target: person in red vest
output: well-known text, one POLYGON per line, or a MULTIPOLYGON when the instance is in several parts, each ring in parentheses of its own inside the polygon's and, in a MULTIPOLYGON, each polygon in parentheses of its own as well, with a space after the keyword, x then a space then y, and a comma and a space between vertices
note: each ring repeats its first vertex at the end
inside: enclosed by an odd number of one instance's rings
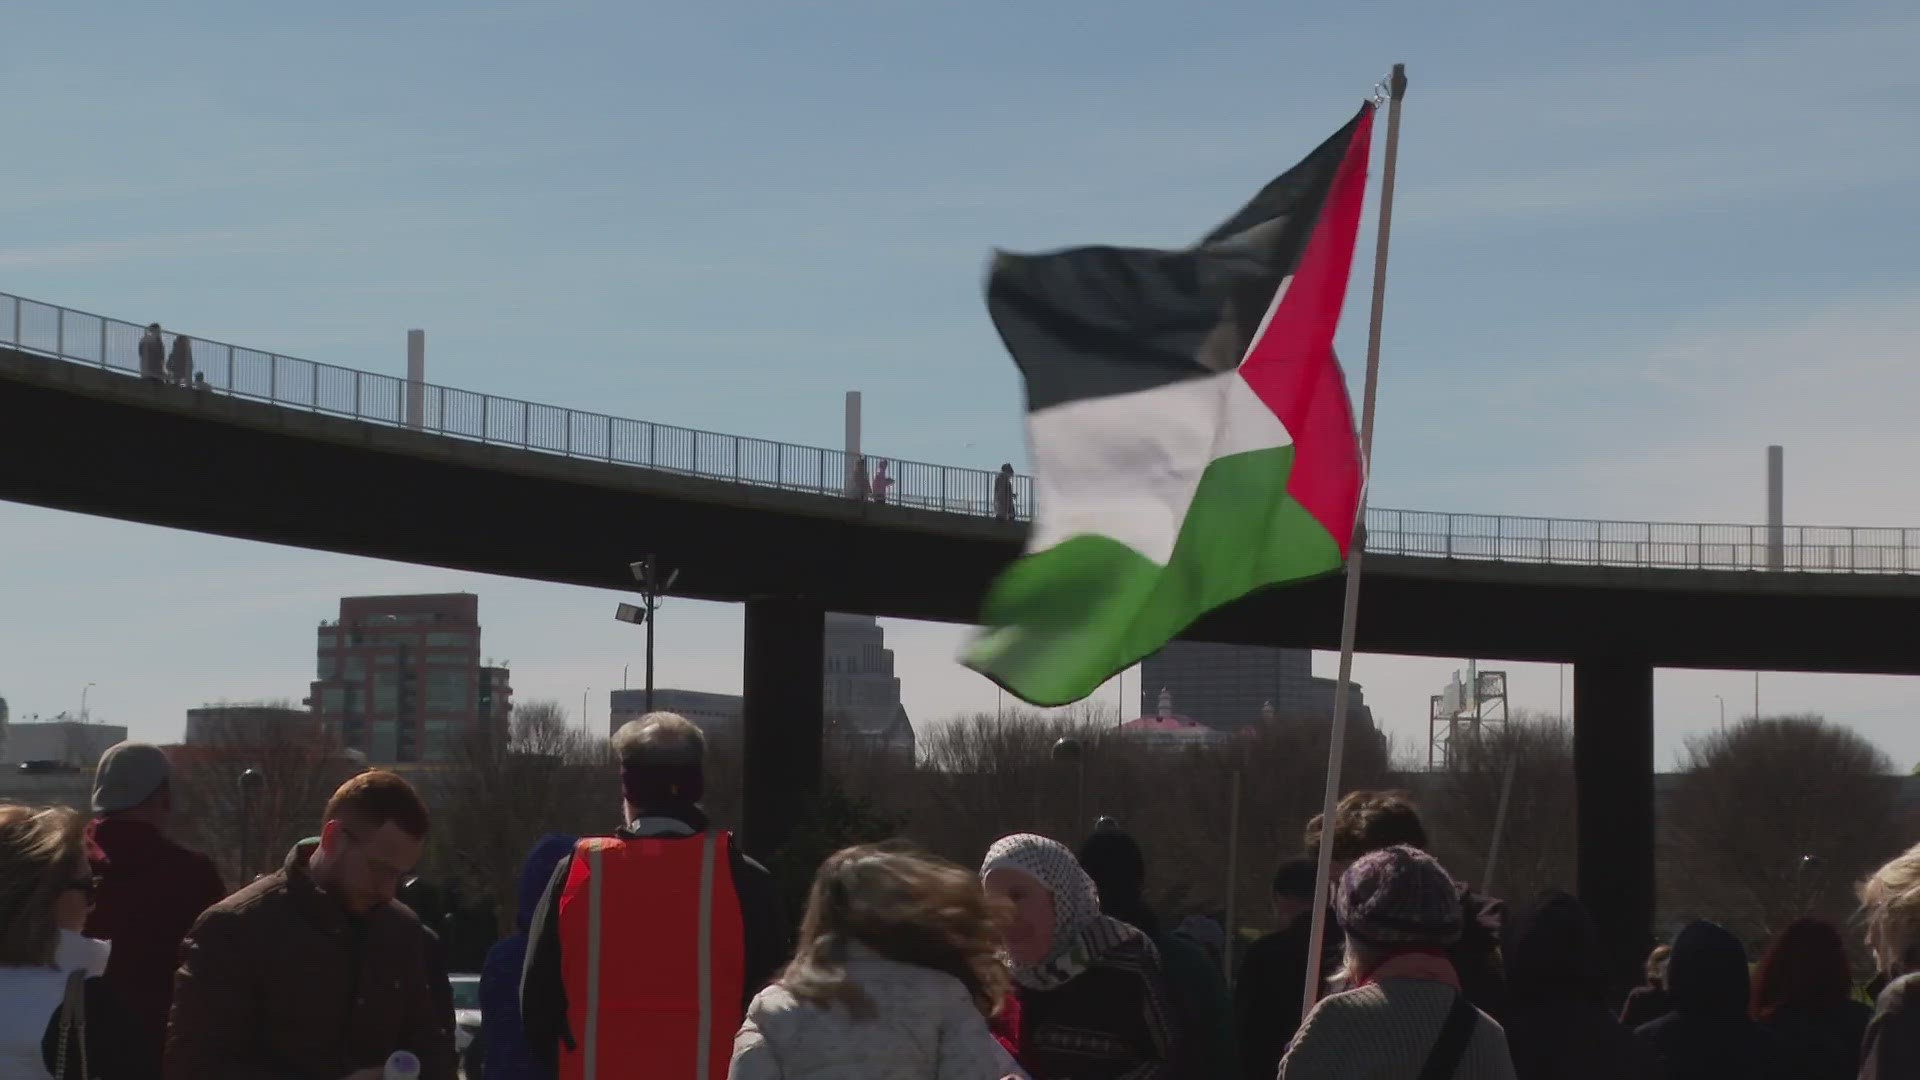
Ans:
POLYGON ((673 713, 655 712, 622 726, 611 741, 620 764, 625 826, 611 835, 582 838, 558 864, 535 912, 520 989, 524 1034, 537 1059, 553 1062, 559 1080, 615 1080, 659 1076, 724 1080, 746 1005, 788 959, 789 941, 779 895, 766 868, 741 853, 728 832, 714 830, 698 803, 703 795, 705 740, 697 726, 673 713))

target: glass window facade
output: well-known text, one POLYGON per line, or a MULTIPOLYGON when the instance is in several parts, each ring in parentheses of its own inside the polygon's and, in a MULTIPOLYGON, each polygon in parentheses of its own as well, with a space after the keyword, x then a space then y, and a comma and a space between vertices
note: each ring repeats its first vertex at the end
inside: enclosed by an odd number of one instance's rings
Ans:
POLYGON ((392 720, 375 721, 370 724, 371 738, 367 752, 370 759, 375 762, 390 762, 398 759, 399 750, 397 725, 392 720))
POLYGON ((426 706, 429 711, 440 712, 464 711, 468 706, 470 698, 468 676, 465 671, 435 668, 428 671, 426 679, 426 706))

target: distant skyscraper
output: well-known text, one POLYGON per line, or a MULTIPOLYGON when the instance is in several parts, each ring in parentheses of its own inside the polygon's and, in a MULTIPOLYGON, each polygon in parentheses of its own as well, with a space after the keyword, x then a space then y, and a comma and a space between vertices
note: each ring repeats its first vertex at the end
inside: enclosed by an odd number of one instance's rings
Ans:
MULTIPOLYGON (((1173 712, 1228 732, 1257 725, 1271 718, 1284 722, 1331 722, 1335 681, 1311 675, 1311 651, 1176 640, 1142 661, 1140 669, 1140 716, 1157 716, 1162 689, 1170 693, 1173 712)), ((1373 718, 1356 683, 1351 689, 1348 711, 1349 725, 1372 727, 1373 718)))
POLYGON ((374 763, 448 761, 462 741, 478 733, 504 743, 512 696, 505 668, 482 666, 476 595, 452 594, 342 598, 338 620, 319 627, 317 678, 311 687, 313 712, 339 734, 346 748, 361 751, 374 763))
POLYGON ((884 631, 872 616, 833 613, 826 616, 824 659, 824 703, 830 740, 845 748, 894 754, 911 760, 915 751, 915 733, 901 702, 900 680, 894 674, 894 652, 884 646, 884 631))

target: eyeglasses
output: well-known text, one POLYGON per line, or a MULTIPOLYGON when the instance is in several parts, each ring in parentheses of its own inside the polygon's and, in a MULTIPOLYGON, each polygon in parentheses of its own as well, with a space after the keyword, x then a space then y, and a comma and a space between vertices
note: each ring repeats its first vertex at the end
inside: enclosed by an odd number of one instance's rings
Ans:
POLYGON ((395 882, 398 889, 404 890, 415 884, 419 877, 409 869, 403 869, 374 858, 365 851, 366 839, 342 824, 341 832, 351 840, 362 861, 374 875, 384 880, 391 880, 395 882))
POLYGON ((98 877, 91 877, 86 879, 69 882, 61 891, 79 891, 90 909, 95 905, 101 883, 98 877))

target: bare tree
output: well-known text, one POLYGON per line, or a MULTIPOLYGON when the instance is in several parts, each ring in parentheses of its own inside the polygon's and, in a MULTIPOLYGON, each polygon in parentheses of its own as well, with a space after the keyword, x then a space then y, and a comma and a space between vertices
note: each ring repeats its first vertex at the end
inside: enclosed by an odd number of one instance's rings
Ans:
MULTIPOLYGON (((1233 831, 1232 776, 1240 772, 1238 873, 1234 884, 1241 913, 1265 911, 1266 884, 1279 860, 1300 854, 1303 825, 1319 806, 1329 739, 1327 725, 1277 720, 1215 744, 1189 747, 1151 746, 1117 730, 1111 707, 1049 713, 1021 710, 963 715, 931 729, 921 740, 922 767, 884 775, 862 774, 842 787, 866 796, 913 840, 963 864, 978 859, 992 840, 1013 831, 1037 831, 1075 847, 1102 815, 1114 817, 1139 840, 1148 858, 1150 898, 1162 912, 1223 909, 1227 888, 1228 840, 1233 831), (1079 742, 1078 755, 1055 755, 1055 745, 1065 737, 1079 742)), ((1373 730, 1349 730, 1344 774, 1350 788, 1378 786, 1387 773, 1386 744, 1373 730)))
POLYGON ((225 880, 237 887, 278 866, 289 849, 300 839, 317 833, 327 801, 340 784, 365 766, 342 748, 337 733, 316 717, 303 719, 291 702, 261 702, 242 706, 286 711, 287 715, 271 723, 223 724, 201 732, 195 744, 177 749, 174 772, 175 826, 183 841, 206 852, 220 867, 225 880), (259 781, 243 785, 242 775, 250 769, 258 773, 259 781))
POLYGON ((1718 918, 1752 941, 1773 934, 1792 918, 1811 913, 1842 921, 1852 912, 1851 884, 1902 846, 1895 815, 1896 783, 1890 759, 1870 741, 1815 714, 1748 720, 1726 731, 1687 740, 1686 763, 1663 813, 1664 907, 1679 914, 1718 918))
POLYGON ((1577 885, 1572 726, 1551 715, 1517 711, 1509 724, 1472 740, 1463 736, 1455 746, 1453 767, 1442 775, 1422 809, 1435 853, 1454 875, 1493 895, 1519 899, 1551 886, 1572 891, 1577 885), (1498 844, 1498 857, 1488 878, 1488 865, 1498 844), (1505 815, 1500 815, 1503 793, 1506 803, 1505 815))
POLYGON ((532 700, 515 705, 510 719, 508 743, 503 747, 491 732, 479 731, 457 745, 451 767, 438 771, 427 793, 435 808, 434 854, 437 865, 493 909, 497 922, 513 917, 520 867, 531 846, 545 833, 604 833, 618 826, 620 798, 617 774, 609 767, 608 742, 570 725, 565 708, 555 702, 532 700))

